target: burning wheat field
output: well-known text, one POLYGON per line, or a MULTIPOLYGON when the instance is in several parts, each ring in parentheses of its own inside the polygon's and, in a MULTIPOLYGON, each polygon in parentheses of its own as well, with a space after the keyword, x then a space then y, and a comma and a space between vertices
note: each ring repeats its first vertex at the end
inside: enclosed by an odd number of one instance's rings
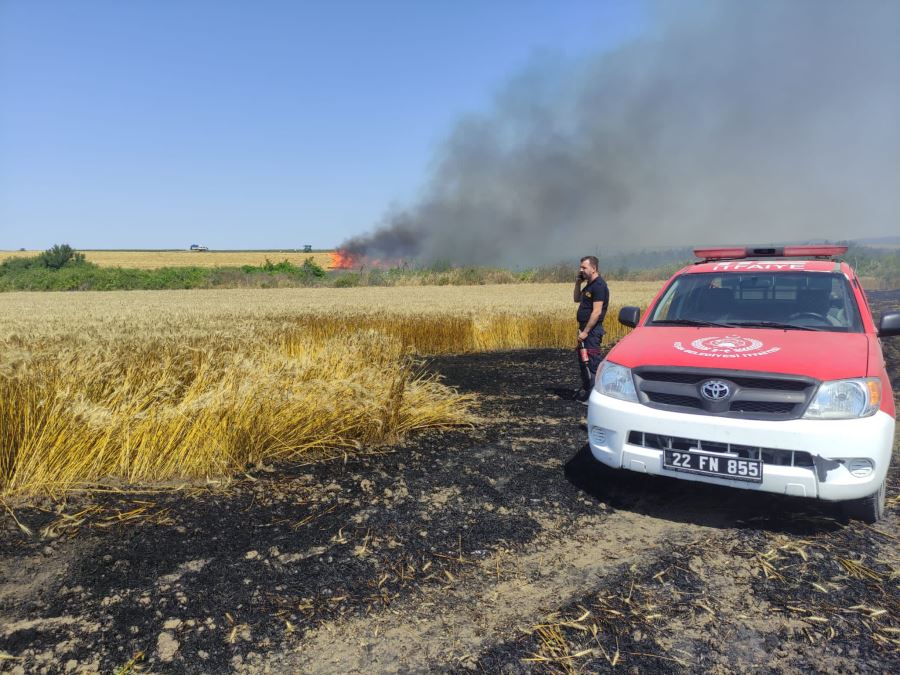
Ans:
MULTIPOLYGON (((600 471, 586 456, 582 407, 571 399, 577 380, 564 285, 523 291, 494 287, 406 289, 353 289, 3 296, 2 428, 3 534, 0 550, 0 667, 6 672, 523 672, 888 672, 897 670, 900 639, 897 470, 890 477, 888 517, 876 526, 848 523, 825 505, 662 479, 600 471)), ((647 303, 646 289, 612 285, 617 303, 647 303)), ((900 362, 888 351, 893 378, 900 362)), ((897 298, 872 294, 886 306, 897 298)))

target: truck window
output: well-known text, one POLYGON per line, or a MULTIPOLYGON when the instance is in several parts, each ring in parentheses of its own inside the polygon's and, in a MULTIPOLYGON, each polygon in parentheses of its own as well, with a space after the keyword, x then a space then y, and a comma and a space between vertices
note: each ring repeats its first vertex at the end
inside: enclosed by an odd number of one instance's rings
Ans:
POLYGON ((791 272, 751 273, 728 272, 712 273, 682 274, 674 280, 654 308, 649 323, 681 320, 708 321, 719 323, 769 322, 839 332, 862 332, 863 328, 859 311, 848 280, 840 273, 804 272, 791 272))

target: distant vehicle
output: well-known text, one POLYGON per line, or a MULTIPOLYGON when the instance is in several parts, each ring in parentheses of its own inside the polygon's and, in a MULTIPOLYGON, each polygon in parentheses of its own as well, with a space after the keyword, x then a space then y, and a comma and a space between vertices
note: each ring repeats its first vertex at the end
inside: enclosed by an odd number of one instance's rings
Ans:
POLYGON ((900 313, 886 313, 876 325, 854 270, 836 259, 847 247, 823 246, 771 248, 696 249, 701 261, 680 271, 668 282, 642 318, 637 307, 623 307, 618 321, 636 329, 613 347, 600 367, 588 407, 589 446, 595 459, 611 467, 736 488, 841 502, 847 516, 872 523, 882 516, 885 505, 885 486, 895 430, 895 405, 879 339, 900 334, 900 313))
POLYGON ((192 244, 190 247, 191 252, 192 251, 207 251, 209 250, 207 246, 200 245, 196 244, 192 244))

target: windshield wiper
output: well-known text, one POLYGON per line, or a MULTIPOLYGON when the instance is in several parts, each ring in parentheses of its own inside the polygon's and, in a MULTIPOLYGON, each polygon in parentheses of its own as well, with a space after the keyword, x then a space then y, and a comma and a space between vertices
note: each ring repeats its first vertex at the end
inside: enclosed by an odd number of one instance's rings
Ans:
POLYGON ((824 329, 820 328, 781 322, 758 320, 750 320, 748 321, 735 321, 731 323, 732 326, 751 327, 776 328, 780 329, 791 330, 820 331, 824 329))
POLYGON ((663 324, 666 325, 699 326, 731 327, 735 324, 693 319, 665 319, 663 320, 655 320, 651 322, 655 325, 663 324))

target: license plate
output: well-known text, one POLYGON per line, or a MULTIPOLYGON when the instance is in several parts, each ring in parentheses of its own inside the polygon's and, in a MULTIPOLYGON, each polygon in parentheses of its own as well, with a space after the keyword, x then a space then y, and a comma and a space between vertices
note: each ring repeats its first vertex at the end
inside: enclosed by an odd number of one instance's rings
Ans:
POLYGON ((761 460, 730 457, 705 453, 698 451, 680 451, 666 449, 664 453, 663 467, 667 469, 752 482, 762 482, 762 464, 761 460))

